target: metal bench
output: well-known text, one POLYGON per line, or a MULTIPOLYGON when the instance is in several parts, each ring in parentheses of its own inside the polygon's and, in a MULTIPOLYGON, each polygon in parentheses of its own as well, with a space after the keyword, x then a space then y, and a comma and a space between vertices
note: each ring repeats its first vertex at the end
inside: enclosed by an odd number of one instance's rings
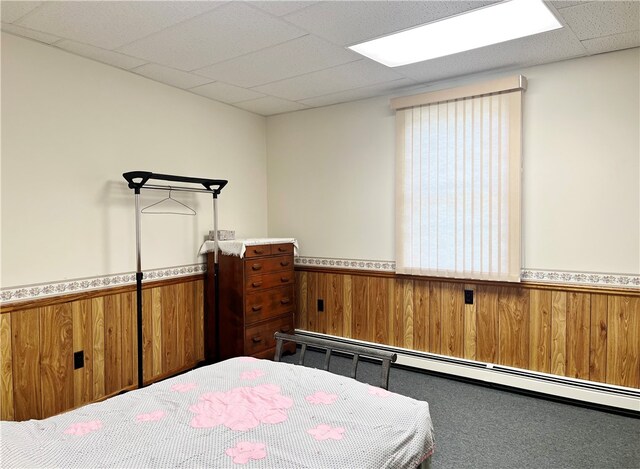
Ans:
POLYGON ((275 363, 281 361, 282 350, 284 341, 293 342, 301 345, 301 350, 298 364, 303 365, 306 351, 308 346, 325 350, 324 370, 328 371, 332 352, 338 352, 347 354, 353 356, 352 363, 351 378, 356 378, 358 362, 361 356, 381 360, 382 364, 381 388, 388 390, 390 364, 396 361, 398 355, 388 351, 373 349, 368 347, 337 342, 330 340, 313 337, 286 334, 277 331, 274 336, 276 340, 276 346, 274 359, 275 363))

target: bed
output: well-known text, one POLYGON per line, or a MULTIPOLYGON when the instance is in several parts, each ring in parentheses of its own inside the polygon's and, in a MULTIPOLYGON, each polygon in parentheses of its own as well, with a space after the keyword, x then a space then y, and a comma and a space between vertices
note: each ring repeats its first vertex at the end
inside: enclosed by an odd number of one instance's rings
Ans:
POLYGON ((46 419, 21 422, 1 422, 1 467, 160 467, 347 468, 414 468, 427 463, 434 449, 433 431, 427 403, 325 371, 291 364, 247 357, 238 357, 200 368, 143 388, 46 419))

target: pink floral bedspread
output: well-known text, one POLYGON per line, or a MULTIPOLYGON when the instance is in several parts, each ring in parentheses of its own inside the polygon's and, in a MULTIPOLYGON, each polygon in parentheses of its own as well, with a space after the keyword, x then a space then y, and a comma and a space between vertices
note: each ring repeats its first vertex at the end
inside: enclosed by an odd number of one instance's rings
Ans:
POLYGON ((242 357, 199 369, 129 393, 40 421, 4 422, 0 425, 2 467, 213 467, 217 468, 236 467, 277 468, 289 467, 330 468, 414 468, 433 452, 433 433, 428 404, 320 370, 242 357))

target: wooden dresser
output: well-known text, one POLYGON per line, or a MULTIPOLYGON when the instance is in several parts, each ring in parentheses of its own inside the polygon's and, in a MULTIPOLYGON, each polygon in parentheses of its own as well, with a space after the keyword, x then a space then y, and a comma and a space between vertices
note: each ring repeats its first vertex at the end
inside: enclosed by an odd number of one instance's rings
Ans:
MULTIPOLYGON (((293 333, 294 329, 295 281, 293 256, 295 248, 291 242, 281 244, 266 244, 246 246, 246 250, 243 258, 221 253, 219 257, 219 342, 220 360, 243 355, 261 358, 273 358, 275 350, 275 340, 273 336, 276 331, 293 333)), ((289 344, 289 351, 295 351, 295 344, 289 344)))

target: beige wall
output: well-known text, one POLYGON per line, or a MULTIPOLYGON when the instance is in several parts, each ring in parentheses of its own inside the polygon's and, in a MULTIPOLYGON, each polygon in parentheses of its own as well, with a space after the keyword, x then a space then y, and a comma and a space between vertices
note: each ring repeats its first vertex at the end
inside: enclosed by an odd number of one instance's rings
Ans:
MULTIPOLYGON (((314 256, 390 260, 394 258, 393 222, 394 120, 387 97, 275 116, 267 119, 170 87, 59 50, 2 33, 1 237, 2 287, 135 271, 133 196, 120 173, 137 169, 231 180, 220 198, 219 227, 235 229, 239 236, 261 236, 268 235, 298 237, 302 256, 314 256)), ((605 272, 640 273, 639 48, 517 71, 529 77, 524 120, 524 266, 529 268, 605 272)), ((146 216, 143 220, 143 268, 150 269, 201 262, 195 251, 212 224, 211 203, 207 196, 181 194, 179 198, 198 209, 198 217, 146 216)), ((163 197, 160 192, 143 194, 143 206, 163 197)), ((489 77, 475 77, 438 85, 442 88, 489 77)))
MULTIPOLYGON (((628 50, 518 70, 529 79, 529 88, 525 95, 524 119, 523 228, 523 263, 525 268, 639 274, 640 270, 640 139, 639 50, 628 50)), ((267 119, 269 210, 269 235, 274 236, 295 236, 300 240, 302 256, 354 258, 384 260, 394 260, 394 119, 386 97, 275 116, 267 119)), ((440 84, 432 89, 456 86, 461 83, 492 78, 484 76, 440 84)), ((421 92, 427 88, 417 88, 410 93, 421 92)))
MULTIPOLYGON (((134 169, 230 180, 219 200, 219 227, 235 229, 240 236, 265 236, 267 231, 265 118, 43 45, 2 33, 2 129, 1 158, 2 287, 135 271, 134 195, 120 175, 134 169)), ((147 216, 143 219, 143 269, 151 269, 201 262, 197 250, 206 233, 212 228, 212 202, 208 195, 183 194, 175 196, 194 206, 198 212, 197 217, 147 216)), ((162 192, 149 191, 143 195, 143 206, 164 197, 162 192)))

